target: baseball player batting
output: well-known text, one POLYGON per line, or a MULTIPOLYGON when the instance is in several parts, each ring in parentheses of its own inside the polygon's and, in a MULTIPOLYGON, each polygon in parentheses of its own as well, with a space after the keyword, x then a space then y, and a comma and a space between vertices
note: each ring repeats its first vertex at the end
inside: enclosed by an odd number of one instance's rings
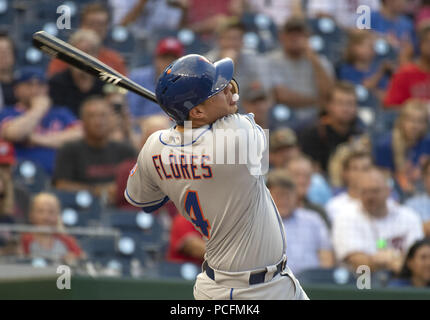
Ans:
MULTIPOLYGON (((220 154, 232 152, 226 148, 219 148, 216 139, 223 140, 219 133, 240 131, 247 141, 264 149, 266 139, 264 131, 255 122, 252 114, 241 115, 237 113, 238 87, 233 77, 234 66, 232 60, 228 58, 212 63, 201 55, 187 55, 177 60, 167 67, 161 75, 156 86, 156 98, 161 107, 177 124, 172 128, 155 132, 147 139, 129 176, 125 196, 128 202, 149 212, 158 209, 170 199, 186 219, 190 221, 206 240, 206 253, 201 273, 197 277, 194 287, 194 299, 309 299, 288 267, 285 254, 286 244, 283 224, 277 209, 265 184, 264 176, 253 173, 254 164, 244 163, 232 164, 217 160, 220 154), (188 126, 190 120, 193 128, 188 126)), ((233 152, 241 154, 237 145, 233 152)))

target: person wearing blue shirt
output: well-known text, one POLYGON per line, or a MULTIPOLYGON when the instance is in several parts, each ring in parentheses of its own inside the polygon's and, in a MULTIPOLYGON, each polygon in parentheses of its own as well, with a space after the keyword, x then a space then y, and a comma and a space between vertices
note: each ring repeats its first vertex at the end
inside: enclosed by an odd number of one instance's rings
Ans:
MULTIPOLYGON (((149 90, 154 92, 156 84, 159 74, 172 62, 184 54, 184 49, 181 43, 175 38, 170 37, 160 40, 155 51, 155 56, 153 64, 132 70, 129 77, 133 81, 149 90)), ((133 93, 129 93, 127 98, 131 114, 136 118, 140 118, 156 114, 163 113, 163 112, 159 105, 133 93)))
POLYGON ((410 40, 413 35, 414 31, 414 27, 412 21, 404 14, 405 12, 407 1, 403 0, 381 0, 382 5, 379 11, 373 11, 371 14, 371 29, 375 31, 386 35, 388 34, 392 34, 399 40, 405 39, 405 37, 409 37, 410 40))
POLYGON ((276 169, 269 172, 267 179, 267 186, 282 218, 286 234, 287 247, 286 252, 288 264, 293 272, 299 274, 303 271, 309 269, 334 267, 334 255, 328 229, 324 222, 317 212, 307 209, 298 207, 298 196, 295 184, 286 171, 282 169, 276 169))
POLYGON ((52 101, 48 95, 48 85, 43 70, 35 67, 24 67, 19 72, 14 89, 17 100, 15 105, 7 107, 0 112, 0 134, 3 139, 14 144, 18 160, 30 160, 44 169, 48 174, 52 173, 56 149, 66 142, 76 139, 82 136, 82 131, 81 126, 74 115, 66 108, 52 105, 52 101))
POLYGON ((406 193, 414 192, 419 178, 420 165, 425 158, 430 156, 430 135, 426 134, 429 127, 428 122, 428 115, 426 103, 419 100, 408 100, 403 107, 397 119, 392 131, 381 136, 376 142, 374 148, 374 155, 375 165, 386 169, 392 172, 402 191, 406 193))
POLYGON ((371 30, 385 36, 387 41, 391 44, 396 51, 405 49, 405 44, 412 45, 416 40, 413 22, 404 14, 406 9, 407 1, 403 0, 381 0, 381 7, 379 11, 373 11, 371 14, 371 30))

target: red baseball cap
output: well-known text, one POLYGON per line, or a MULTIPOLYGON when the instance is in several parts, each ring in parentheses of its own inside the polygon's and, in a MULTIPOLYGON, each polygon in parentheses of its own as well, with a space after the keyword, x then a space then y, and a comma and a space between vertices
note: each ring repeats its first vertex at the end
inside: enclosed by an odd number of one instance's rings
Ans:
POLYGON ((160 55, 172 55, 178 57, 178 58, 184 55, 184 48, 181 42, 177 39, 173 37, 169 37, 161 40, 159 42, 156 49, 155 53, 157 56, 160 55))
POLYGON ((1 140, 0 141, 0 165, 2 165, 6 164, 11 165, 15 163, 15 151, 13 146, 11 143, 1 140))

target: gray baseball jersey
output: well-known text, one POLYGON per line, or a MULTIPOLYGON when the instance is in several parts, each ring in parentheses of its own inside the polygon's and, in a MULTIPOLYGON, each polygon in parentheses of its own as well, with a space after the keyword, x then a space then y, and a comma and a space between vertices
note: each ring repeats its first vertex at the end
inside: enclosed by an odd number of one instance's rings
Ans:
POLYGON ((248 160, 239 162, 242 152, 238 143, 224 145, 217 143, 225 140, 246 142, 252 145, 259 145, 263 149, 267 148, 265 133, 255 122, 252 114, 243 115, 235 114, 220 118, 212 124, 196 129, 179 131, 174 127, 156 132, 149 137, 140 153, 136 164, 130 173, 125 194, 127 201, 148 211, 155 211, 170 199, 179 211, 203 236, 206 241, 206 251, 205 258, 211 267, 218 270, 234 272, 260 269, 279 262, 285 251, 285 238, 283 225, 277 209, 265 184, 264 177, 251 172, 260 165, 250 164, 248 160), (237 155, 234 164, 228 159, 233 154, 237 155), (233 136, 240 131, 240 139, 233 136))

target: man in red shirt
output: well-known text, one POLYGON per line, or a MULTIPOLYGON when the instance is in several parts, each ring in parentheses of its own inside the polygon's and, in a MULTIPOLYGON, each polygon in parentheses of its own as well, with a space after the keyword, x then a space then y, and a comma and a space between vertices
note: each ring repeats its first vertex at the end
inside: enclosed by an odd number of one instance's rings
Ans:
POLYGON ((430 101, 430 26, 426 26, 421 29, 419 34, 420 44, 420 55, 416 62, 412 62, 407 64, 402 67, 394 74, 389 86, 384 100, 384 104, 387 108, 392 107, 396 107, 402 104, 410 98, 416 98, 430 101))
MULTIPOLYGON (((80 16, 81 20, 80 29, 87 29, 95 31, 103 42, 105 39, 108 31, 110 14, 107 7, 98 3, 93 3, 84 7, 80 16)), ((124 58, 116 51, 103 46, 99 51, 97 57, 100 61, 108 65, 122 74, 126 74, 127 72, 124 58)), ((49 65, 47 73, 49 77, 59 72, 64 71, 67 67, 66 63, 57 59, 53 59, 49 65)))
POLYGON ((169 245, 167 256, 167 260, 173 262, 190 262, 198 264, 202 264, 206 248, 205 247, 205 243, 200 234, 189 221, 185 219, 182 215, 178 213, 173 220, 171 229, 169 245))

